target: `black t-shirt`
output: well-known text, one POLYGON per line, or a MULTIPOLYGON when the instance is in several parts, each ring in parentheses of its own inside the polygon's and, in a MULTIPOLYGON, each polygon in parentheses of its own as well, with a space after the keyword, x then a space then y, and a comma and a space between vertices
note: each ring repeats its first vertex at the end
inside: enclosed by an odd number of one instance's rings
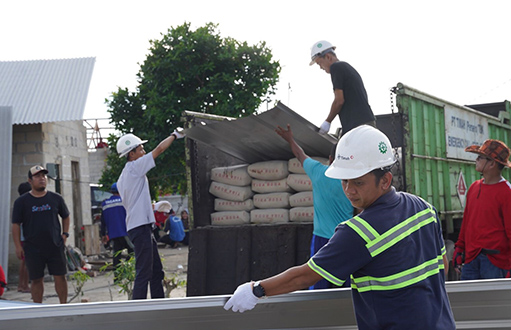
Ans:
POLYGON ((63 219, 69 216, 69 211, 61 195, 47 190, 46 196, 40 197, 35 197, 28 193, 21 196, 14 203, 12 218, 12 223, 16 223, 22 225, 24 237, 26 243, 33 244, 42 247, 52 244, 57 246, 61 246, 63 242, 61 234, 61 226, 58 215, 63 219))
POLYGON ((336 89, 343 90, 344 97, 345 101, 339 114, 342 127, 342 133, 343 135, 352 129, 367 122, 374 121, 375 117, 369 104, 367 94, 361 77, 357 71, 352 66, 346 62, 338 61, 331 65, 330 70, 331 78, 334 90, 336 89))

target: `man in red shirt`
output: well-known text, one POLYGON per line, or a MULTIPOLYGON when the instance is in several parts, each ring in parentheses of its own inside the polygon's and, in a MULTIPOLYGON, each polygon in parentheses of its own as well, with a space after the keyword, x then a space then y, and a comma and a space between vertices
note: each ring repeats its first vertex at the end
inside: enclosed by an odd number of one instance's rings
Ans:
POLYGON ((474 182, 468 190, 462 225, 453 258, 454 267, 459 272, 464 259, 464 265, 461 271, 461 280, 489 279, 494 278, 505 278, 511 268, 511 184, 502 177, 502 170, 506 167, 511 167, 509 160, 510 150, 502 141, 489 139, 484 142, 482 146, 471 145, 464 151, 478 154, 476 161, 476 171, 480 172, 483 178, 474 182))

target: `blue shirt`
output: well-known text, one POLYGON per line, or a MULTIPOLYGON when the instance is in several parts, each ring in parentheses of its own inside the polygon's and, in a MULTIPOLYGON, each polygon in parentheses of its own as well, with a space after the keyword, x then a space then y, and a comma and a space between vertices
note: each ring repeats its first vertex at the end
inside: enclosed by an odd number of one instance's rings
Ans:
POLYGON ((303 163, 304 170, 311 180, 313 189, 314 212, 313 229, 313 234, 328 239, 330 239, 334 233, 336 226, 340 223, 349 219, 353 216, 353 207, 345 195, 342 186, 341 180, 330 178, 324 175, 328 167, 320 162, 310 158, 306 158, 303 163))
POLYGON ((112 239, 119 237, 127 236, 126 225, 126 211, 122 203, 121 197, 117 195, 112 195, 111 197, 102 202, 102 226, 101 231, 103 236, 107 234, 111 240, 112 239))
POLYGON ((389 192, 383 195, 356 217, 338 226, 334 235, 326 245, 308 261, 308 265, 320 275, 336 285, 341 284, 351 275, 353 301, 359 329, 455 329, 454 320, 445 288, 445 278, 443 260, 445 249, 440 223, 434 208, 418 197, 407 193, 398 193, 393 189, 389 192))

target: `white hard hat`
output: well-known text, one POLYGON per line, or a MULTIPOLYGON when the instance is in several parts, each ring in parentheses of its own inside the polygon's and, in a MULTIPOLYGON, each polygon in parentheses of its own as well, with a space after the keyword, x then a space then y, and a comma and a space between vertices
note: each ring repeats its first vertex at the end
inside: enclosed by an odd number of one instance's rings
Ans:
POLYGON ((326 51, 331 49, 334 50, 336 49, 336 46, 334 46, 329 42, 325 40, 321 40, 317 42, 312 45, 311 50, 311 60, 310 64, 311 66, 315 64, 315 62, 316 58, 324 54, 326 51))
POLYGON ((358 178, 376 169, 385 168, 394 164, 396 160, 393 153, 391 143, 386 135, 374 127, 367 125, 362 125, 351 130, 344 135, 339 141, 336 150, 335 160, 329 167, 325 173, 327 177, 344 180, 358 178))
POLYGON ((117 143, 116 148, 119 155, 119 158, 121 158, 129 153, 130 151, 138 146, 147 142, 147 140, 142 140, 138 137, 133 134, 129 133, 124 135, 117 141, 117 143))
POLYGON ((160 201, 154 204, 154 210, 159 212, 168 213, 169 213, 172 208, 172 206, 170 202, 166 201, 160 201))

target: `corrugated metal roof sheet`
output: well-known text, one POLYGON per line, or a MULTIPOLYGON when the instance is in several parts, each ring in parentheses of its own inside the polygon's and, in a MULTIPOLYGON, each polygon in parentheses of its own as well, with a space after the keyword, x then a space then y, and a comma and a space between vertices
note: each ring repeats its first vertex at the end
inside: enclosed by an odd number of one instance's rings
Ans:
POLYGON ((13 124, 26 124, 78 120, 82 120, 95 61, 94 57, 84 58, 48 60, 16 61, 0 61, 0 106, 13 106, 13 124))
MULTIPOLYGON (((12 119, 12 108, 0 106, 0 167, 3 171, 0 171, 0 219, 10 219, 11 195, 11 190, 12 180, 11 176, 12 172, 12 130, 13 132, 11 123, 12 119)), ((4 268, 7 277, 8 277, 9 255, 9 243, 10 221, 0 221, 0 263, 4 268)))
POLYGON ((224 152, 248 163, 270 160, 288 159, 294 157, 288 143, 274 132, 277 125, 285 128, 290 123, 295 140, 308 156, 319 156, 328 158, 331 148, 337 141, 332 136, 319 134, 317 127, 283 104, 279 102, 276 107, 257 115, 252 115, 234 120, 225 120, 216 122, 206 121, 201 122, 200 113, 185 112, 186 116, 193 117, 197 116, 194 121, 196 126, 185 130, 187 137, 199 141, 224 152))

